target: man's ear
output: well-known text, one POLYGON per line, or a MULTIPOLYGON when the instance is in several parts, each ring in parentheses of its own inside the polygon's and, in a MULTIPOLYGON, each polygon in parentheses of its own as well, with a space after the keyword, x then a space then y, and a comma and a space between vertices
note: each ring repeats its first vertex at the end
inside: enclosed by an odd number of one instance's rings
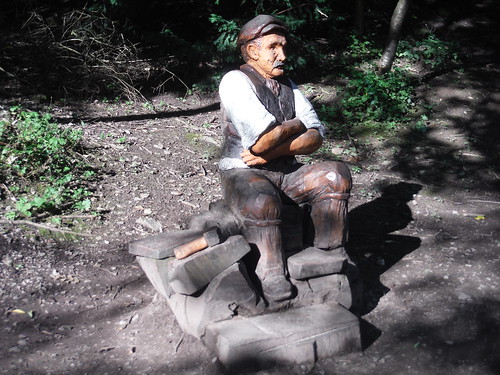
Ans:
POLYGON ((249 43, 246 48, 247 48, 247 54, 249 58, 255 61, 259 59, 260 55, 260 52, 257 45, 254 43, 249 43))

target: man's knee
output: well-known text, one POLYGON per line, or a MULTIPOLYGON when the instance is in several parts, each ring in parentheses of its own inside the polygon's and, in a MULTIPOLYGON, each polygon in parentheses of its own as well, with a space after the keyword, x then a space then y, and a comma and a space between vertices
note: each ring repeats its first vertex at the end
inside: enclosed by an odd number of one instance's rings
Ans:
POLYGON ((266 222, 277 220, 280 216, 282 203, 277 188, 268 180, 262 176, 246 173, 241 173, 240 176, 232 176, 236 177, 230 180, 226 187, 225 194, 226 199, 232 207, 233 211, 240 215, 242 220, 249 223, 253 223, 266 222))
POLYGON ((323 172, 321 176, 321 183, 330 186, 334 191, 341 192, 350 192, 352 185, 352 181, 351 174, 348 167, 344 163, 331 161, 333 162, 324 162, 323 169, 322 167, 323 172))
POLYGON ((238 209, 244 220, 259 226, 259 221, 264 223, 269 221, 278 220, 280 216, 282 203, 278 194, 269 194, 261 192, 258 192, 252 189, 252 194, 247 194, 240 200, 238 209))
POLYGON ((317 194, 324 192, 328 192, 349 193, 351 189, 352 183, 351 175, 349 169, 344 163, 332 161, 312 165, 304 180, 308 186, 308 190, 317 194))

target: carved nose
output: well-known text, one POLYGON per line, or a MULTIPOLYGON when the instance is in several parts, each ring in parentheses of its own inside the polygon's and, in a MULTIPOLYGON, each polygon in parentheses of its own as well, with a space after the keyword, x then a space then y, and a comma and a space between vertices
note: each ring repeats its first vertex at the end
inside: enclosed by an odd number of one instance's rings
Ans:
POLYGON ((284 50, 282 50, 279 55, 279 60, 283 62, 286 61, 286 54, 284 50))

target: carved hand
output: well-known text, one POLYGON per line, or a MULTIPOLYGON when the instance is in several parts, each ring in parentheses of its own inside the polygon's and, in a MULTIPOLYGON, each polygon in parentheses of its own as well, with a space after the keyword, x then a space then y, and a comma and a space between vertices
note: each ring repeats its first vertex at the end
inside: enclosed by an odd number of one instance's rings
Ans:
POLYGON ((244 162, 249 166, 261 165, 266 163, 270 160, 267 160, 260 156, 253 154, 249 149, 245 150, 240 154, 244 162))
POLYGON ((295 135, 304 133, 308 130, 299 119, 291 119, 293 120, 286 121, 281 124, 276 126, 260 136, 256 143, 251 147, 251 150, 254 154, 259 155, 270 150, 274 148, 286 140, 295 135))

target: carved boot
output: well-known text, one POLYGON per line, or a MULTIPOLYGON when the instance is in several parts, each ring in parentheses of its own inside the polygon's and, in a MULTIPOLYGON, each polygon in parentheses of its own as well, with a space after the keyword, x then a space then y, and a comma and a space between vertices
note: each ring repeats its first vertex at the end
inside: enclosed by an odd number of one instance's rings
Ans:
POLYGON ((243 235, 250 244, 256 246, 260 254, 255 271, 255 272, 261 283, 263 295, 268 302, 275 301, 275 302, 282 301, 293 298, 294 294, 294 286, 287 280, 281 240, 281 233, 278 225, 256 226, 252 225, 248 225, 243 230, 243 235))
POLYGON ((305 279, 339 273, 344 273, 346 265, 352 262, 346 252, 344 247, 347 235, 347 203, 348 193, 331 193, 329 197, 320 201, 315 201, 311 208, 311 217, 314 227, 314 246, 308 248, 288 258, 288 268, 291 278, 296 279, 305 279))

